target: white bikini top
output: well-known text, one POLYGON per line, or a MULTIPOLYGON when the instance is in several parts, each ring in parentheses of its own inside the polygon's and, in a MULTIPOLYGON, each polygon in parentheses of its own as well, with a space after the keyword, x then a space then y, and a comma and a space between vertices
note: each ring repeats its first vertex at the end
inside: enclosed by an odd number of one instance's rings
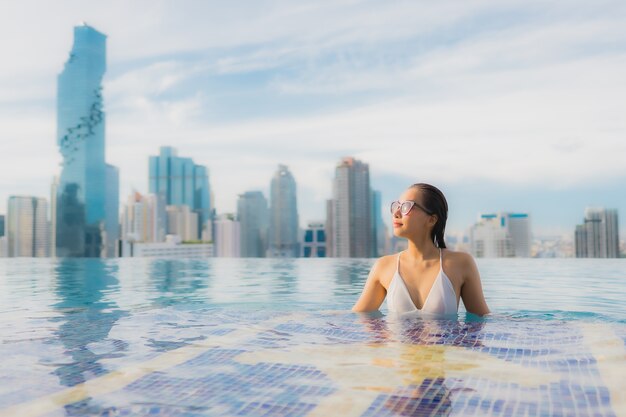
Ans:
POLYGON ((458 308, 455 291, 451 282, 443 270, 442 265, 442 252, 440 248, 440 270, 424 303, 422 309, 418 309, 414 304, 411 298, 407 287, 399 272, 400 256, 402 252, 398 254, 397 266, 396 271, 392 279, 387 292, 387 307, 390 312, 399 313, 405 313, 417 311, 430 313, 443 314, 457 314, 458 308))

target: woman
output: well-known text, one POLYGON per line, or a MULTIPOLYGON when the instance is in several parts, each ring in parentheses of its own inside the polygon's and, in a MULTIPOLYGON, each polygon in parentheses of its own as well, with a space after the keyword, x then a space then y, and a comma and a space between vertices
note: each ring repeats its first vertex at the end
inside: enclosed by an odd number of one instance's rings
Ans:
POLYGON ((377 260, 371 270, 362 293, 352 310, 356 312, 367 312, 377 310, 387 295, 387 305, 390 312, 404 313, 417 311, 440 314, 457 314, 459 301, 461 297, 468 312, 483 316, 490 312, 485 300, 478 270, 472 257, 467 253, 450 251, 445 246, 444 235, 448 209, 446 200, 442 192, 432 185, 420 183, 411 186, 404 192, 399 201, 392 202, 393 227, 394 235, 408 239, 408 249, 397 254, 383 257, 377 260))

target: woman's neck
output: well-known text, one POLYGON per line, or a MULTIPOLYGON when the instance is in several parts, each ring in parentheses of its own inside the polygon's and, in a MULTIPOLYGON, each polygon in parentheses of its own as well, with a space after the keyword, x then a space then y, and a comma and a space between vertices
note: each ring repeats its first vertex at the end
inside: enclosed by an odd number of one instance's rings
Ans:
POLYGON ((435 246, 433 242, 428 239, 408 239, 408 246, 407 251, 410 257, 416 261, 428 260, 439 257, 439 249, 435 246))

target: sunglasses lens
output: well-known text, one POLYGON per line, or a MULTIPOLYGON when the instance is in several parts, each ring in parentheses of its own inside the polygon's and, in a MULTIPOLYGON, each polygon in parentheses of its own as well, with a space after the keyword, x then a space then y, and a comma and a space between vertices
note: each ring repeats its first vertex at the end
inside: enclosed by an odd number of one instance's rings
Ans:
POLYGON ((391 204, 391 212, 392 214, 396 212, 398 209, 400 205, 400 203, 396 201, 391 204))
POLYGON ((406 202, 404 202, 401 207, 401 214, 404 215, 408 214, 412 207, 412 203, 408 201, 406 202))

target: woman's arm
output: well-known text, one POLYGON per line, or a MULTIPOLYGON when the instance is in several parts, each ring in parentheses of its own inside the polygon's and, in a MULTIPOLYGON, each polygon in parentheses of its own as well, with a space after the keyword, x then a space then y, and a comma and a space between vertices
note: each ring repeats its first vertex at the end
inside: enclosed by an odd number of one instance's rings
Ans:
POLYGON ((352 311, 357 312, 368 312, 377 310, 383 302, 386 295, 386 290, 379 280, 381 267, 381 259, 378 259, 371 269, 363 290, 359 299, 352 308, 352 311))
POLYGON ((481 316, 491 313, 485 300, 484 296, 479 272, 475 262, 472 256, 468 254, 464 254, 463 261, 464 281, 461 290, 461 296, 465 307, 468 312, 481 316))

